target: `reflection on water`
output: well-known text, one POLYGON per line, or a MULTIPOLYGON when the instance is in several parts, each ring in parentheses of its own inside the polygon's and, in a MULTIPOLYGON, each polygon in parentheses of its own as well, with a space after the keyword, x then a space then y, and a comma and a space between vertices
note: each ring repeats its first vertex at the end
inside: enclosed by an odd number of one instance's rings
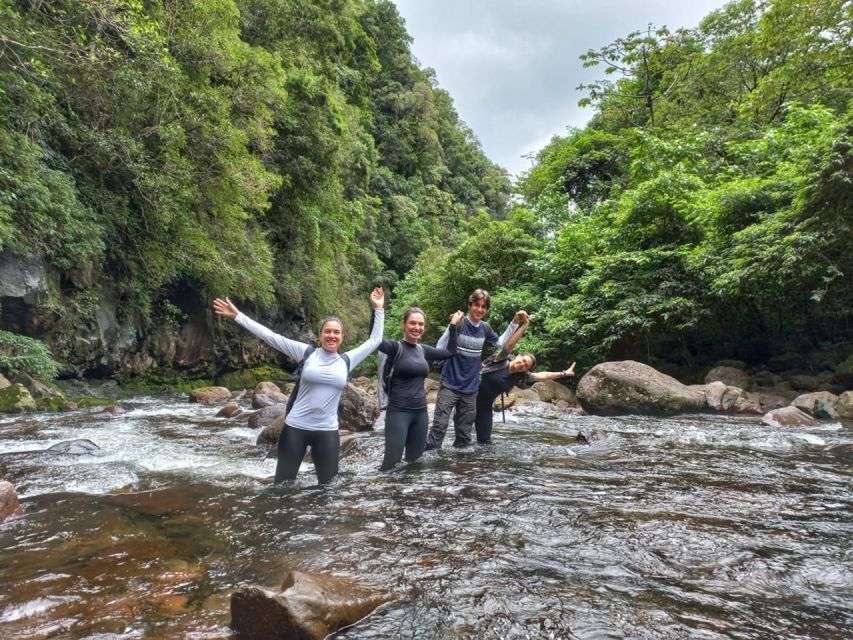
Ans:
POLYGON ((128 413, 112 417, 83 413, 0 420, 0 474, 17 486, 26 516, 0 524, 0 638, 229 638, 229 590, 246 583, 277 585, 285 567, 349 574, 393 589, 399 598, 339 638, 850 638, 853 627, 853 480, 853 430, 836 423, 802 430, 773 430, 755 419, 697 416, 666 419, 562 416, 548 419, 522 410, 508 412, 491 446, 428 453, 422 461, 386 475, 378 472, 383 438, 366 436, 342 463, 342 476, 330 487, 316 487, 309 464, 293 487, 271 487, 275 461, 262 459, 253 444, 256 434, 242 423, 213 418, 214 410, 172 399, 141 398, 127 405, 128 413), (101 448, 94 454, 78 456, 34 452, 75 437, 90 439, 101 448), (574 437, 581 428, 602 430, 609 435, 589 446, 577 445, 574 437))

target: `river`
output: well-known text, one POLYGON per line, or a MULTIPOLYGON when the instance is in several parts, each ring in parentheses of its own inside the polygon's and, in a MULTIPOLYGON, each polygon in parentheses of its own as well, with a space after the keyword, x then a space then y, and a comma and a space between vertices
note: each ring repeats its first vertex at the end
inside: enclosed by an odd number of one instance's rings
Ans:
POLYGON ((386 473, 378 472, 383 438, 366 436, 342 461, 340 477, 331 486, 319 488, 307 463, 293 487, 273 488, 274 460, 260 458, 254 442, 257 433, 238 422, 213 417, 216 410, 175 397, 137 398, 123 403, 127 413, 112 417, 96 413, 41 414, 0 420, 0 474, 17 487, 25 515, 0 524, 0 638, 66 638, 229 638, 229 591, 242 584, 277 585, 286 567, 344 574, 393 590, 398 598, 337 637, 341 639, 570 638, 851 638, 853 632, 853 425, 834 423, 786 431, 762 426, 756 417, 686 416, 666 419, 631 416, 616 418, 537 413, 523 407, 497 419, 493 445, 427 453, 421 462, 386 473), (85 455, 33 453, 59 442, 79 438, 92 440, 101 450, 85 455), (575 443, 578 430, 598 429, 607 435, 588 446, 575 443))

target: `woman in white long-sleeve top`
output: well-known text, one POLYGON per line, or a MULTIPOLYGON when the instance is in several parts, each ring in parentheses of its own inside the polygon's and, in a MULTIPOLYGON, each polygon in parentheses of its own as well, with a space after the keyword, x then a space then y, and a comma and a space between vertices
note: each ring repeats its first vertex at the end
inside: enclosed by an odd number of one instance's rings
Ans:
POLYGON ((338 428, 338 407, 350 370, 359 364, 381 344, 384 327, 384 294, 382 288, 375 288, 369 297, 375 313, 368 341, 342 355, 338 350, 344 338, 342 323, 337 317, 326 318, 320 325, 320 349, 315 349, 310 345, 287 338, 274 332, 241 313, 228 298, 213 300, 214 313, 230 318, 268 344, 303 365, 295 400, 287 414, 278 443, 278 460, 275 477, 275 483, 295 479, 306 451, 310 446, 319 484, 329 483, 338 473, 340 440, 338 428))

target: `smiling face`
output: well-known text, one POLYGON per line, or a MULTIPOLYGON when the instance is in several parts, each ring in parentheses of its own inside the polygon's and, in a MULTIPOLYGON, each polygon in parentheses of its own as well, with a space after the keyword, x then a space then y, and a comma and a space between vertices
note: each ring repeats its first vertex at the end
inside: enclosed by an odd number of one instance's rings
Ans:
POLYGON ((320 334, 320 344, 323 350, 329 353, 336 353, 343 340, 343 331, 341 323, 336 320, 327 320, 322 326, 320 334))
POLYGON ((533 358, 528 355, 522 355, 512 360, 509 365, 509 370, 514 373, 519 372, 526 372, 531 370, 534 365, 533 358))
POLYGON ((473 322, 478 323, 484 318, 489 309, 484 299, 478 299, 469 303, 469 317, 473 322))
POLYGON ((403 322, 403 339, 407 342, 415 344, 422 338, 425 328, 425 319, 422 313, 415 312, 408 315, 408 316, 403 322))

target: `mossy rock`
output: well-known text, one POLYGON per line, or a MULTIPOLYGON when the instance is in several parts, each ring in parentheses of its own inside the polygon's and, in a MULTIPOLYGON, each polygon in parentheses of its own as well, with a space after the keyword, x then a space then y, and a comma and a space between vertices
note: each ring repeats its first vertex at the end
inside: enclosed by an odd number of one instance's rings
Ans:
POLYGON ((64 411, 69 408, 69 401, 63 397, 55 396, 53 397, 45 397, 36 399, 37 410, 40 411, 55 412, 64 411))
POLYGON ((108 406, 115 403, 115 399, 107 398, 101 398, 89 396, 82 396, 80 397, 75 397, 72 401, 76 404, 79 409, 83 409, 95 407, 108 406))
POLYGON ((17 383, 0 390, 0 413, 19 413, 25 411, 33 411, 38 409, 37 405, 30 393, 23 385, 17 383))
POLYGON ((220 375, 216 379, 217 384, 233 390, 244 389, 254 389, 260 382, 269 381, 274 382, 281 387, 293 377, 282 369, 274 366, 265 365, 255 368, 228 372, 220 375))
POLYGON ((213 386, 213 381, 208 378, 188 379, 179 372, 172 370, 142 377, 125 379, 121 383, 122 395, 154 395, 162 393, 177 392, 188 393, 193 390, 204 387, 213 386))

